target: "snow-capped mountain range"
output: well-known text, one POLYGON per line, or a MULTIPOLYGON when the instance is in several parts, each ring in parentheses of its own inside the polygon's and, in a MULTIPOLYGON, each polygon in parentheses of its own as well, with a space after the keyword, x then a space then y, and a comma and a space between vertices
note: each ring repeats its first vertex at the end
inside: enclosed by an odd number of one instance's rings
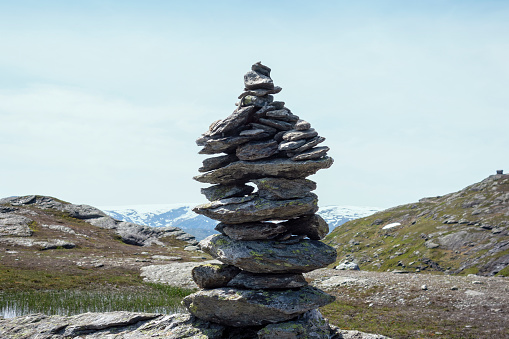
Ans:
MULTIPOLYGON (((101 206, 99 208, 112 217, 116 219, 154 227, 173 226, 178 227, 190 234, 195 236, 198 241, 212 234, 217 233, 214 229, 218 222, 207 217, 193 213, 192 208, 199 204, 186 204, 165 204, 143 205, 119 206, 101 206)), ((323 217, 328 223, 331 231, 338 226, 350 220, 365 217, 381 210, 380 208, 368 207, 346 206, 326 206, 320 208, 317 214, 323 217)))

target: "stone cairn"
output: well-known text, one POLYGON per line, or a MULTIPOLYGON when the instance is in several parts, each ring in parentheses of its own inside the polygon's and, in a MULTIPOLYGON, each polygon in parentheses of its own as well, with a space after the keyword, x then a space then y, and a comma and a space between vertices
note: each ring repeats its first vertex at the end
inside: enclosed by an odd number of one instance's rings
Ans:
POLYGON ((201 190, 210 202, 193 208, 195 212, 220 221, 215 230, 221 232, 205 239, 200 243, 201 249, 223 263, 198 266, 192 272, 194 281, 202 289, 184 299, 184 304, 191 313, 199 319, 233 328, 240 328, 244 338, 249 337, 248 333, 255 333, 254 338, 330 338, 330 328, 317 309, 332 302, 335 298, 309 285, 302 274, 332 264, 336 258, 336 250, 319 241, 328 233, 328 224, 316 214, 318 198, 313 192, 317 184, 306 177, 332 165, 333 159, 327 156, 328 146, 315 147, 325 140, 310 125, 286 108, 284 102, 273 100, 273 94, 281 92, 281 87, 275 86, 270 76, 271 69, 258 61, 244 77, 245 90, 239 97, 238 106, 230 116, 212 123, 208 130, 196 142, 201 148, 200 154, 225 154, 206 159, 199 171, 203 173, 193 178, 198 182, 215 184, 201 190))

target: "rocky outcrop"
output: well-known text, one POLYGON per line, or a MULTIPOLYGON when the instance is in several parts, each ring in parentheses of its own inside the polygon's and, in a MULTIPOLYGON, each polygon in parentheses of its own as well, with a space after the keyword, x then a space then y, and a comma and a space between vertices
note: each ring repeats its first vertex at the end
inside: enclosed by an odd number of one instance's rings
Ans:
POLYGON ((176 339, 227 339, 250 338, 327 338, 384 339, 388 337, 368 334, 356 331, 346 331, 335 328, 331 331, 327 322, 318 311, 309 311, 291 321, 268 325, 243 328, 239 329, 201 320, 189 314, 180 313, 168 315, 145 313, 122 312, 88 313, 71 316, 49 316, 37 314, 9 319, 0 319, 0 337, 7 339, 55 339, 72 338, 95 339, 111 338, 122 339, 151 339, 155 338, 176 339))
POLYGON ((337 251, 319 241, 328 233, 328 224, 316 214, 318 207, 318 198, 313 192, 317 185, 306 177, 332 165, 333 160, 326 155, 329 147, 314 147, 325 140, 308 122, 302 120, 281 102, 275 101, 272 95, 281 91, 270 78, 271 69, 257 62, 245 76, 245 91, 240 95, 237 109, 229 116, 210 125, 209 130, 196 141, 202 147, 201 154, 227 153, 227 155, 204 160, 196 181, 215 185, 201 190, 209 202, 195 207, 193 211, 219 221, 216 229, 223 234, 212 235, 200 242, 201 249, 223 263, 223 266, 199 266, 193 269, 193 279, 203 290, 184 298, 184 304, 193 315, 201 319, 226 326, 243 328, 268 325, 257 337, 264 338, 298 338, 302 337, 329 338, 331 330, 316 309, 332 302, 335 298, 322 291, 308 286, 302 274, 329 265, 335 261, 337 251))
MULTIPOLYGON (((31 196, 13 197, 0 199, 0 241, 15 244, 22 246, 38 246, 44 249, 53 248, 53 243, 57 243, 54 247, 74 248, 71 244, 61 244, 56 241, 49 241, 49 244, 42 244, 26 239, 21 239, 18 237, 30 237, 32 232, 29 226, 33 220, 26 216, 20 214, 28 212, 24 208, 34 208, 44 210, 51 210, 62 213, 64 216, 81 220, 91 224, 97 227, 113 230, 120 238, 124 243, 140 246, 148 246, 152 244, 162 244, 160 239, 171 236, 179 240, 185 241, 192 245, 198 244, 194 237, 187 233, 176 227, 152 227, 116 220, 112 218, 97 208, 87 205, 77 205, 68 203, 55 198, 46 196, 30 195, 31 196)), ((64 230, 61 225, 57 225, 51 229, 64 232, 69 234, 69 230, 64 230)))
POLYGON ((353 261, 362 269, 386 271, 391 270, 403 270, 412 272, 427 271, 439 271, 451 274, 462 273, 472 273, 488 276, 498 275, 509 276, 509 174, 496 174, 456 192, 441 196, 420 199, 418 202, 400 206, 376 213, 371 216, 347 222, 327 236, 326 242, 338 249, 340 261, 353 261))

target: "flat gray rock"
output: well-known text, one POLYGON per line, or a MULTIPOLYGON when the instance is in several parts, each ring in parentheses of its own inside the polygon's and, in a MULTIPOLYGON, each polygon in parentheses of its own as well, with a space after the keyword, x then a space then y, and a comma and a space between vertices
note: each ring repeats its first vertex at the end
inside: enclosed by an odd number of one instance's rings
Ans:
POLYGON ((300 198, 304 197, 309 194, 309 192, 316 189, 316 183, 308 179, 296 179, 274 178, 253 179, 252 182, 258 186, 258 193, 260 197, 270 200, 282 200, 300 198))
POLYGON ((308 192, 308 196, 303 198, 286 200, 269 200, 254 195, 241 198, 232 198, 215 201, 197 206, 193 210, 195 213, 204 215, 212 219, 229 224, 237 224, 269 220, 285 220, 301 216, 314 214, 318 209, 318 200, 316 195, 308 192))
POLYGON ((238 161, 212 171, 194 177, 198 182, 215 184, 224 183, 234 183, 240 181, 247 181, 253 179, 258 179, 266 177, 275 177, 291 179, 303 178, 316 173, 319 169, 329 168, 333 162, 333 158, 327 157, 318 160, 302 161, 295 162, 289 159, 277 159, 253 161, 238 161))
MULTIPOLYGON (((269 126, 257 123, 250 123, 249 126, 253 129, 260 129, 262 130, 271 136, 275 135, 277 133, 277 129, 274 128, 269 126)), ((241 133, 242 135, 242 132, 241 133)))
POLYGON ((290 233, 300 235, 304 235, 308 237, 313 240, 318 240, 322 239, 327 235, 329 231, 329 227, 327 223, 321 216, 315 214, 311 216, 306 216, 294 219, 289 220, 283 223, 282 224, 288 228, 290 233))
POLYGON ((335 298, 322 291, 312 287, 307 286, 297 290, 270 291, 248 290, 232 288, 222 288, 200 291, 184 298, 183 303, 191 313, 200 319, 234 327, 254 326, 280 322, 292 319, 308 311, 333 302, 335 298))
POLYGON ((307 282, 302 274, 258 274, 242 271, 231 280, 228 283, 228 287, 234 287, 252 289, 280 289, 299 288, 307 285, 307 282))
POLYGON ((198 288, 192 277, 192 269, 197 266, 204 264, 221 264, 221 262, 216 260, 210 260, 212 261, 198 262, 177 262, 161 265, 150 265, 141 268, 141 276, 145 282, 159 283, 191 289, 194 288, 198 288))
POLYGON ((271 70, 268 66, 264 65, 260 62, 257 62, 251 66, 252 71, 259 73, 268 77, 270 77, 270 74, 271 70))
POLYGON ((302 140, 292 141, 284 141, 279 144, 278 149, 281 151, 292 151, 300 147, 306 143, 306 140, 304 139, 300 139, 302 140))
POLYGON ((288 109, 278 109, 280 110, 275 110, 269 111, 266 113, 266 117, 293 123, 297 122, 299 119, 299 117, 290 112, 288 109))
POLYGON ((240 132, 239 136, 245 136, 250 138, 253 140, 258 140, 267 138, 273 135, 269 133, 264 129, 260 129, 262 128, 258 129, 250 129, 240 132))
POLYGON ((217 136, 222 136, 233 131, 246 124, 249 119, 250 114, 255 107, 249 106, 247 107, 242 107, 237 109, 231 114, 228 117, 213 124, 207 134, 212 137, 217 136))
POLYGON ((311 128, 311 124, 308 122, 304 120, 298 120, 295 125, 295 130, 301 131, 310 129, 311 128))
POLYGON ((239 95, 238 99, 241 99, 247 96, 253 96, 262 97, 269 94, 275 94, 279 93, 282 89, 282 88, 278 86, 274 86, 274 88, 272 89, 262 89, 248 90, 239 95))
POLYGON ((302 240, 296 243, 286 244, 276 241, 237 241, 223 235, 216 234, 206 238, 200 242, 200 248, 222 262, 241 268, 243 270, 254 273, 303 273, 327 266, 335 261, 337 253, 335 249, 321 242, 313 240, 302 240))
POLYGON ((10 213, 0 213, 0 237, 10 236, 21 237, 27 237, 31 236, 34 232, 30 229, 29 225, 33 220, 21 215, 17 215, 10 213))
POLYGON ((317 339, 326 338, 331 338, 331 330, 327 320, 322 315, 319 310, 315 309, 307 312, 300 316, 296 320, 268 325, 262 329, 258 331, 258 339, 272 339, 277 338, 288 339, 311 338, 317 339))
POLYGON ((294 141, 302 139, 309 139, 317 136, 319 134, 312 128, 311 128, 307 130, 291 130, 287 132, 283 135, 283 140, 288 141, 294 141))
POLYGON ((294 150, 293 149, 294 154, 292 156, 303 152, 310 149, 326 140, 325 138, 320 136, 317 136, 307 141, 305 144, 294 150))
POLYGON ((202 165, 203 166, 198 169, 199 172, 206 172, 223 167, 233 162, 238 161, 238 159, 235 155, 231 154, 227 154, 227 155, 218 156, 210 158, 203 160, 202 165))
POLYGON ((230 153, 234 151, 238 146, 251 140, 251 138, 246 136, 235 136, 231 137, 227 137, 215 139, 211 139, 206 142, 203 147, 199 152, 199 154, 209 154, 226 153, 230 153))
POLYGON ((261 89, 274 89, 274 84, 272 79, 268 76, 253 70, 248 72, 244 75, 244 82, 245 88, 248 90, 261 89))
POLYGON ((289 122, 268 118, 261 118, 257 121, 262 124, 281 130, 288 131, 293 129, 294 124, 289 122))
POLYGON ((245 106, 263 107, 269 105, 273 100, 273 96, 271 95, 259 96, 248 95, 244 97, 243 97, 240 102, 240 106, 244 107, 245 106))
POLYGON ((208 201, 213 201, 233 197, 241 197, 250 194, 254 189, 254 187, 243 184, 220 184, 216 185, 201 189, 201 193, 204 194, 208 201))
POLYGON ((215 228, 216 230, 232 239, 237 240, 266 240, 273 239, 282 234, 288 231, 288 228, 280 223, 262 222, 254 222, 252 223, 233 224, 229 224, 219 223, 215 228))
POLYGON ((200 265, 193 268, 191 273, 194 281, 200 288, 210 289, 211 288, 225 287, 231 279, 233 279, 236 275, 240 273, 240 269, 230 265, 209 263, 209 264, 200 265))
POLYGON ((319 147, 313 148, 309 150, 299 154, 292 157, 291 160, 296 161, 302 161, 318 159, 325 156, 329 150, 329 147, 325 146, 321 147, 319 147))
POLYGON ((239 146, 236 150, 236 156, 241 160, 246 161, 250 161, 257 160, 270 157, 278 152, 278 143, 274 140, 270 140, 266 141, 256 141, 247 143, 239 146))

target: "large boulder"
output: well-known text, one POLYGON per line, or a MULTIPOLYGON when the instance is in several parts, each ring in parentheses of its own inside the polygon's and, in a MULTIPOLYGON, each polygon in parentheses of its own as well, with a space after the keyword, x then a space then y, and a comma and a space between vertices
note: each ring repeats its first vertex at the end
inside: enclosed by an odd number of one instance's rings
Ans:
POLYGON ((321 242, 313 240, 302 240, 296 243, 286 244, 282 242, 272 241, 236 241, 226 236, 217 234, 208 237, 200 242, 200 247, 215 258, 227 264, 233 265, 249 272, 256 273, 302 273, 325 267, 336 260, 336 250, 333 248, 321 242))
POLYGON ((325 305, 334 301, 334 297, 322 291, 312 287, 307 286, 297 290, 270 291, 248 290, 232 288, 221 288, 209 290, 202 290, 184 298, 183 303, 193 315, 204 320, 235 327, 262 325, 290 320, 308 311, 325 305))

